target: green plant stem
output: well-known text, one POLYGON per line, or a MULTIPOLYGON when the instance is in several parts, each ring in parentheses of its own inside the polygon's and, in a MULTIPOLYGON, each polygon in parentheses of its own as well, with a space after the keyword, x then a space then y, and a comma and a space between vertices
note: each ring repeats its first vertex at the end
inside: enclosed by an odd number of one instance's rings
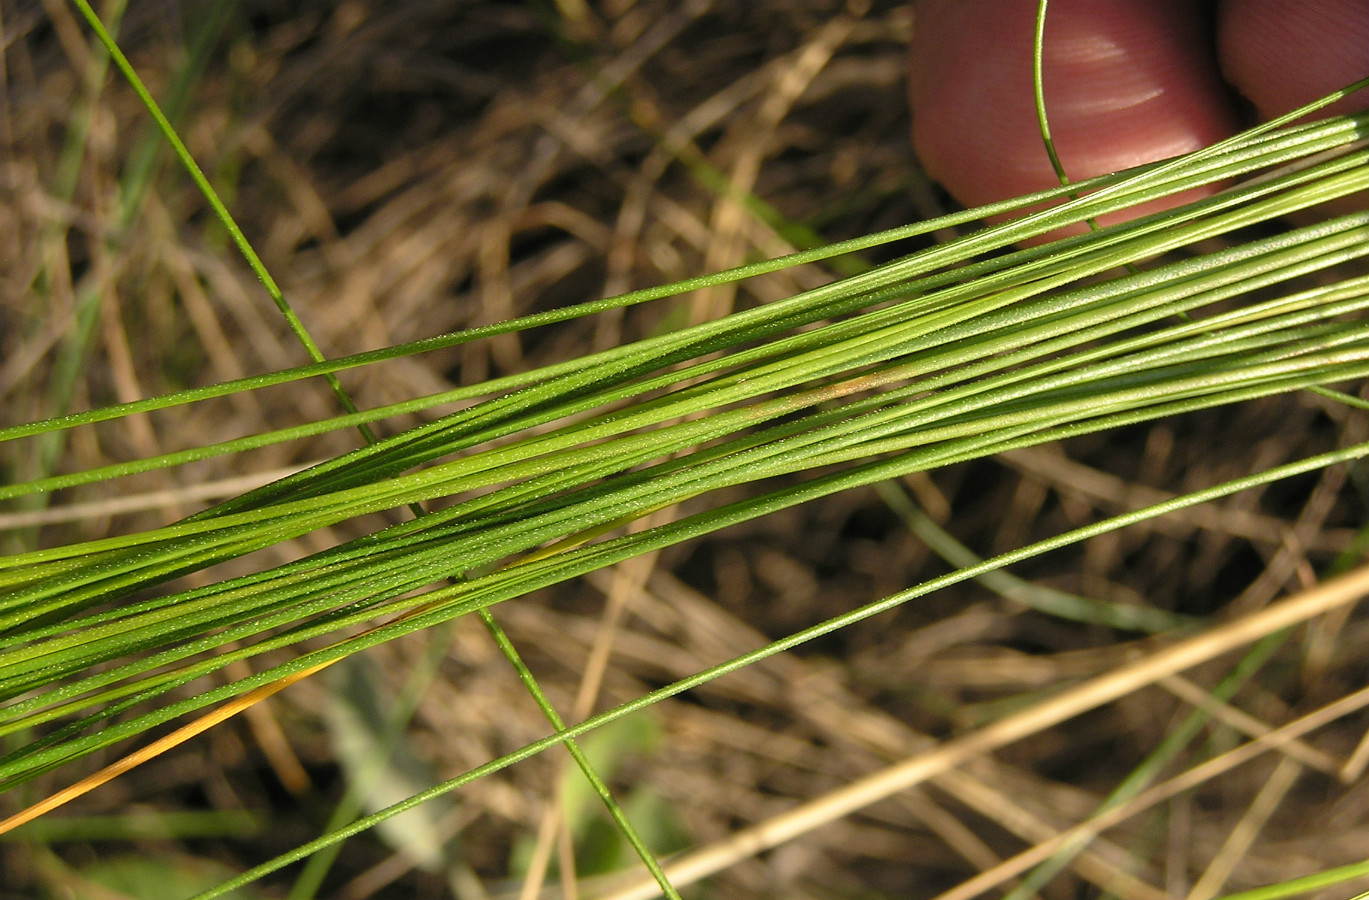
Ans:
MULTIPOLYGON (((1325 871, 1279 883, 1236 893, 1226 895, 1218 900, 1281 900, 1339 885, 1345 882, 1369 876, 1369 861, 1336 867, 1325 871)), ((1369 893, 1361 893, 1350 900, 1365 900, 1369 893)))
MULTIPOLYGON (((598 797, 605 806, 614 822, 650 873, 668 900, 681 900, 680 896, 668 879, 656 858, 627 818, 622 808, 594 769, 578 742, 568 735, 564 745, 598 797)), ((518 653, 487 607, 479 612, 481 620, 507 658, 513 661, 518 676, 556 732, 567 735, 565 724, 518 653)))
MULTIPOLYGON (((1369 455, 1369 444, 1361 444, 1332 453, 1319 455, 1268 470, 1068 532, 989 559, 979 565, 944 575, 799 632, 591 717, 447 781, 398 804, 361 819, 346 828, 322 836, 196 896, 193 900, 212 900, 336 842, 355 834, 433 797, 440 796, 535 755, 548 748, 712 680, 941 589, 1072 544, 1151 518, 1284 478, 1369 455)), ((307 667, 321 660, 304 658, 288 665, 307 667)))
MULTIPOLYGON (((283 295, 279 287, 163 112, 87 0, 72 0, 148 111, 175 154, 254 273, 262 283, 292 332, 315 363, 324 362, 323 353, 283 295)), ((662 888, 673 896, 673 891, 660 873, 659 866, 628 823, 607 788, 574 742, 568 742, 567 746, 595 790, 609 807, 610 813, 650 870, 661 879, 662 888)), ((561 727, 537 684, 486 610, 481 615, 495 632, 497 643, 545 712, 549 713, 554 727, 561 727)), ((323 375, 341 405, 349 413, 356 415, 359 411, 333 372, 323 375)), ((357 426, 367 444, 376 444, 377 438, 368 424, 361 422, 357 426)))
MULTIPOLYGON (((86 0, 71 0, 152 117, 157 127, 244 259, 264 287, 296 338, 314 362, 323 362, 324 355, 284 296, 281 290, 158 104, 99 17, 86 0)), ((357 409, 334 374, 329 372, 323 375, 339 402, 348 413, 356 413, 357 409)), ((358 426, 364 434, 374 436, 365 424, 358 426)))

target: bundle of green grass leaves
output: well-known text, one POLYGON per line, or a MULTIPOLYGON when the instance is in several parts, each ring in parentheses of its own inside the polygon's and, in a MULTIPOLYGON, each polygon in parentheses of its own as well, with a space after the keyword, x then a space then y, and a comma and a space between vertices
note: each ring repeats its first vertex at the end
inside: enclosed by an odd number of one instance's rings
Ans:
MULTIPOLYGON (((514 376, 294 428, 139 461, 0 486, 0 500, 23 498, 333 430, 353 429, 425 408, 460 403, 460 410, 273 482, 173 524, 139 533, 34 550, 0 559, 0 735, 30 735, 0 758, 0 791, 230 700, 268 691, 374 645, 472 613, 485 614, 502 601, 824 495, 1003 451, 1283 392, 1314 389, 1341 403, 1364 403, 1334 389, 1369 377, 1369 278, 1355 262, 1369 255, 1369 211, 1295 227, 1260 227, 1369 188, 1368 114, 1307 122, 1304 110, 1186 157, 829 247, 572 308, 333 361, 237 381, 5 429, 2 441, 33 440, 102 421, 372 365, 390 359, 658 300, 995 216, 1011 220, 768 305, 514 376), (392 524, 304 558, 201 587, 174 587, 175 579, 374 512, 392 514, 392 524), (1072 237, 1050 238, 1058 229, 1204 185, 1224 185, 1209 199, 1072 237), (222 677, 228 667, 286 648, 300 652, 244 678, 222 677), (669 523, 634 531, 628 525, 672 506, 682 509, 669 523), (742 484, 760 487, 738 502, 713 499, 742 484)), ((1362 444, 1264 472, 1025 548, 874 602, 566 729, 547 705, 553 734, 427 793, 446 791, 679 692, 942 587, 1148 516, 1369 454, 1362 444)), ((244 881, 410 807, 421 795, 243 876, 244 881)), ((1087 616, 1123 628, 1150 621, 1140 607, 1099 605, 1087 616)))

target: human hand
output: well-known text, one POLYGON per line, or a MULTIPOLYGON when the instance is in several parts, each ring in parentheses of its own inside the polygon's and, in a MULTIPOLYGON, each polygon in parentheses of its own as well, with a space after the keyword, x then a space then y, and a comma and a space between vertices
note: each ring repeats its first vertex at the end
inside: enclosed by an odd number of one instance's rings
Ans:
MULTIPOLYGON (((1046 17, 1042 79, 1052 137, 1066 174, 1074 181, 1191 151, 1234 134, 1243 125, 1239 95, 1260 121, 1277 116, 1369 74, 1369 0, 1217 0, 1051 0, 1046 17)), ((1058 185, 1042 143, 1035 114, 1032 78, 1032 48, 1037 0, 915 0, 910 83, 915 148, 929 174, 970 207, 1058 185)), ((1111 221, 1132 217, 1196 198, 1192 192, 1116 215, 1111 221)), ((1356 93, 1324 113, 1347 112, 1369 105, 1369 97, 1356 93)))

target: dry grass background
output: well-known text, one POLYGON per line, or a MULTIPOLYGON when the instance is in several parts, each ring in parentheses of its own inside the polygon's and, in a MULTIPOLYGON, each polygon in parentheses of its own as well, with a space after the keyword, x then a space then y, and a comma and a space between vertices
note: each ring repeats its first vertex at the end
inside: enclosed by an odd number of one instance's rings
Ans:
MULTIPOLYGON (((787 251, 813 234, 829 242, 933 215, 940 199, 918 174, 909 148, 903 65, 913 17, 903 2, 369 0, 233 4, 181 129, 326 354, 342 355, 680 278, 787 251)), ((80 409, 297 364, 305 358, 180 171, 165 165, 130 227, 119 223, 119 181, 147 117, 117 78, 102 84, 71 200, 59 194, 61 142, 92 92, 90 42, 64 2, 2 2, 5 87, 0 135, 0 417, 6 425, 51 414, 55 367, 84 290, 99 298, 93 338, 70 405, 80 409)), ((705 845, 1155 648, 1154 638, 1053 619, 975 583, 953 588, 657 707, 655 752, 631 752, 612 772, 622 794, 652 799, 667 850, 705 845)), ((1237 657, 1228 656, 1016 743, 711 877, 697 897, 931 897, 1084 819, 1197 701, 1211 706, 1215 723, 1182 760, 1185 767, 1334 702, 1369 682, 1369 621, 1346 608, 1299 631, 1226 708, 1205 695, 1237 657)), ((503 607, 497 614, 559 708, 582 716, 948 569, 875 491, 858 491, 782 513, 503 607)), ((1369 782, 1354 776, 1369 715, 1359 711, 1120 823, 1041 893, 1047 898, 1200 899, 1369 856, 1369 782)), ((1300 394, 948 468, 903 486, 937 522, 984 556, 1167 496, 1366 438, 1366 415, 1300 394)), ((317 835, 344 786, 326 716, 336 682, 319 678, 82 800, 77 812, 256 811, 270 824, 235 834, 0 845, 5 895, 96 896, 91 866, 124 855, 241 869, 317 835)), ((1312 584, 1353 543, 1366 511, 1364 471, 1337 468, 1089 542, 1016 568, 1013 574, 1061 590, 1188 615, 1239 616, 1312 584)), ((461 792, 434 818, 449 864, 424 872, 377 834, 351 840, 324 887, 328 897, 516 896, 510 858, 538 832, 565 761, 550 753, 461 792)), ((483 631, 467 622, 369 654, 368 689, 392 698, 429 646, 443 658, 407 733, 407 750, 444 778, 543 735, 547 726, 483 631)), ((833 271, 809 267, 666 304, 375 366, 343 379, 360 406, 374 406, 535 365, 769 300, 832 278, 833 271)), ((343 433, 65 494, 52 509, 0 513, 5 526, 40 523, 50 543, 163 523, 280 472, 353 446, 343 433)), ((74 433, 60 465, 71 470, 322 418, 334 404, 322 386, 270 390, 74 433)), ((120 39, 157 96, 164 96, 203 3, 132 3, 120 39)), ((333 544, 342 534, 318 534, 278 554, 293 556, 333 544)), ((3 460, 12 478, 33 465, 31 448, 3 460)), ((277 874, 261 890, 283 897, 291 880, 277 874)))

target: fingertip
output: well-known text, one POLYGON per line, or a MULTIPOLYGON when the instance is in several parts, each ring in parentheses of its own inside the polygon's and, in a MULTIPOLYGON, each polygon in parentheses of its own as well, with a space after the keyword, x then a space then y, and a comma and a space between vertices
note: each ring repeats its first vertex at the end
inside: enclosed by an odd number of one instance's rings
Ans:
MULTIPOLYGON (((1218 54, 1224 76, 1249 101, 1263 120, 1276 117, 1369 75, 1369 0, 1322 0, 1316 4, 1295 0, 1241 0, 1222 3, 1218 24, 1218 54)), ((1342 99, 1323 114, 1345 113, 1369 107, 1369 89, 1342 99)))
MULTIPOLYGON (((1201 6, 1188 0, 1054 0, 1048 10, 1043 60, 1043 80, 1047 110, 1057 150, 1070 179, 1078 180, 1197 149, 1233 133, 1236 119, 1213 61, 1201 6)), ((1032 82, 1032 45, 1036 0, 924 0, 915 5, 910 81, 915 147, 926 169, 965 205, 981 205, 1058 184, 1038 131, 1032 82)))
MULTIPOLYGON (((1036 0, 1004 0, 989 11, 980 3, 951 0, 920 0, 914 4, 914 24, 910 61, 910 93, 914 147, 925 169, 966 205, 977 205, 1021 193, 1023 152, 1042 156, 1031 100, 1031 31, 1036 0)), ((1032 183, 1040 188, 1037 160, 1025 170, 1033 173, 1032 183)))

